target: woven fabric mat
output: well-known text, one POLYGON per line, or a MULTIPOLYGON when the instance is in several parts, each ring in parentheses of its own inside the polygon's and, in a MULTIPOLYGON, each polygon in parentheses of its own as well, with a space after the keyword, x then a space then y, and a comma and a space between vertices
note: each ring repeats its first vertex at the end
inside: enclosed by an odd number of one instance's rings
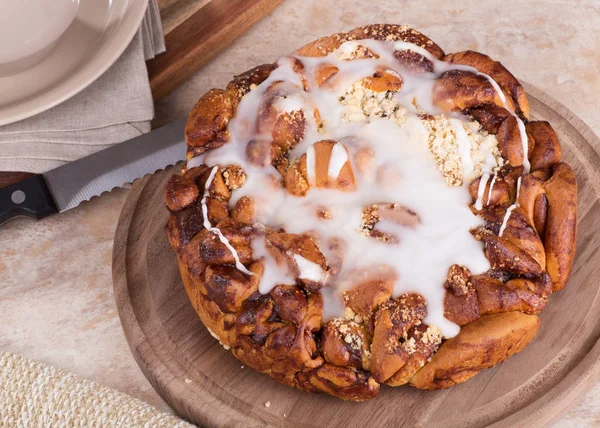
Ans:
POLYGON ((194 427, 174 416, 160 411, 146 403, 129 396, 62 370, 9 353, 0 351, 0 426, 39 427, 86 427, 90 426, 115 427, 194 427))

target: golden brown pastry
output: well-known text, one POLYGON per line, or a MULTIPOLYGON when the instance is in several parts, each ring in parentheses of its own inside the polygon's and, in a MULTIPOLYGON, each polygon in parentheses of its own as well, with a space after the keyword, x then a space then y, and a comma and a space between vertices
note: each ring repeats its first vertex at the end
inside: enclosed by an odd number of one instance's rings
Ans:
POLYGON ((431 389, 451 387, 519 352, 533 339, 540 325, 536 314, 546 306, 550 294, 565 287, 573 263, 577 230, 577 183, 572 169, 563 161, 559 140, 548 122, 529 121, 529 107, 524 88, 502 64, 475 51, 446 54, 430 38, 404 25, 371 25, 316 40, 274 64, 264 64, 234 78, 225 89, 213 89, 200 98, 190 114, 185 133, 188 148, 187 167, 170 179, 164 195, 171 214, 165 231, 177 255, 183 281, 192 305, 209 331, 244 364, 290 386, 359 402, 377 396, 381 384, 431 389))

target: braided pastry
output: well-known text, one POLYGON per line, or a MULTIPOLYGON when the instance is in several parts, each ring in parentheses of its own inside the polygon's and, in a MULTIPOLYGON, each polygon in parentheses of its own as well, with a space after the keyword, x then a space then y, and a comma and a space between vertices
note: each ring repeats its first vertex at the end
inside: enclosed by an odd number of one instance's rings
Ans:
POLYGON ((234 78, 226 89, 213 89, 200 98, 190 114, 185 133, 188 149, 186 168, 168 182, 165 197, 170 214, 165 233, 176 252, 183 281, 191 302, 210 333, 245 364, 289 386, 357 401, 376 397, 381 384, 431 389, 453 386, 519 352, 533 339, 540 325, 536 314, 543 309, 550 294, 565 287, 573 262, 577 229, 577 183, 572 169, 561 161, 561 148, 556 134, 548 122, 529 121, 529 106, 523 87, 505 67, 485 55, 472 51, 447 54, 428 37, 404 25, 371 25, 316 40, 274 64, 262 65, 234 78))

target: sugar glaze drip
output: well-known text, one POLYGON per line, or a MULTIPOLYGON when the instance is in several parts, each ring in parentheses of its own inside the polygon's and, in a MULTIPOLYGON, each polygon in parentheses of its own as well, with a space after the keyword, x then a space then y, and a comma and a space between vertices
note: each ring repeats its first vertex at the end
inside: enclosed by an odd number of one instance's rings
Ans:
MULTIPOLYGON (((480 210, 483 208, 483 195, 488 181, 490 177, 489 174, 485 173, 481 177, 478 188, 477 199, 475 203, 475 209, 480 210)), ((488 197, 488 204, 489 202, 489 195, 488 197)), ((490 192, 491 190, 491 185, 490 187, 490 192)))
POLYGON ((487 204, 489 205, 491 200, 493 189, 495 183, 497 179, 497 174, 494 174, 491 182, 490 185, 487 197, 487 204))
POLYGON ((528 140, 524 123, 522 121, 514 111, 508 106, 504 92, 502 90, 496 81, 490 76, 484 73, 477 72, 477 74, 487 78, 491 84, 501 100, 505 109, 516 119, 519 131, 522 144, 523 155, 523 162, 524 174, 530 173, 530 163, 528 159, 528 140))
POLYGON ((503 219, 499 232, 499 234, 500 238, 503 234, 507 225, 509 219, 514 209, 520 206, 519 199, 520 192, 521 182, 522 177, 520 176, 517 181, 517 185, 515 201, 507 210, 503 219))
POLYGON ((249 271, 241 262, 237 253, 233 246, 229 243, 228 239, 224 236, 219 228, 212 226, 208 217, 208 210, 206 200, 209 195, 208 190, 210 187, 218 170, 218 166, 214 166, 211 171, 209 176, 206 182, 203 197, 201 201, 201 204, 203 216, 203 226, 212 233, 216 234, 221 242, 224 244, 234 257, 236 268, 241 271, 249 275, 254 275, 253 272, 249 271))

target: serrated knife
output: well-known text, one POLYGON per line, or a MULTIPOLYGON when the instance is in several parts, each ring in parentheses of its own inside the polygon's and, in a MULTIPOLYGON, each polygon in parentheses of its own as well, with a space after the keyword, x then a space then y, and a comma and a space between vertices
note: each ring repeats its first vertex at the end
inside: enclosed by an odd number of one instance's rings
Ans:
POLYGON ((16 217, 27 216, 39 220, 48 216, 74 208, 82 202, 142 177, 175 164, 185 158, 186 148, 184 137, 185 120, 180 120, 166 126, 72 162, 45 173, 36 175, 0 190, 0 225, 16 217))

